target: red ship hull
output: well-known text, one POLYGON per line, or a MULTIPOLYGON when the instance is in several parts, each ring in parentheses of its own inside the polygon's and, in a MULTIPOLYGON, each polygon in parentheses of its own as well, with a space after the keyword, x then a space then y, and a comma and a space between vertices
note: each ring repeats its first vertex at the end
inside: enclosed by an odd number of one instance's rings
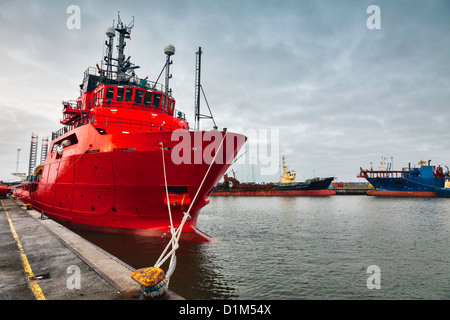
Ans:
POLYGON ((366 192, 368 196, 381 196, 402 197, 436 197, 436 193, 434 192, 424 192, 416 191, 418 192, 408 191, 396 191, 376 190, 370 190, 366 192))
POLYGON ((0 197, 4 197, 5 196, 10 192, 11 192, 11 189, 10 188, 5 186, 1 186, 0 189, 0 197))
POLYGON ((189 147, 182 152, 193 150, 190 155, 182 154, 186 163, 174 163, 172 152, 179 152, 178 141, 172 141, 172 132, 156 132, 102 135, 91 125, 85 125, 71 131, 58 140, 62 141, 70 135, 76 134, 78 143, 65 148, 63 156, 59 159, 56 151, 48 155, 39 182, 25 185, 15 190, 14 195, 24 202, 32 204, 33 208, 52 218, 68 222, 76 227, 95 231, 148 236, 170 236, 169 230, 170 222, 164 174, 164 166, 166 173, 170 208, 174 227, 178 228, 183 216, 183 212, 187 212, 191 204, 190 218, 184 225, 182 238, 202 241, 211 239, 196 229, 197 218, 201 208, 209 202, 208 196, 230 165, 239 150, 245 142, 245 136, 233 133, 215 132, 216 141, 211 142, 196 138, 204 132, 185 132, 186 137, 191 137, 189 147), (202 152, 209 149, 213 143, 219 155, 210 167, 211 161, 204 161, 202 152), (223 135, 224 140, 219 150, 218 146, 223 135), (199 189, 208 170, 208 175, 199 189))
POLYGON ((265 190, 255 191, 225 191, 223 192, 219 191, 212 194, 214 196, 327 196, 336 195, 336 191, 328 189, 322 190, 292 190, 288 191, 282 190, 269 190, 263 191, 265 190))

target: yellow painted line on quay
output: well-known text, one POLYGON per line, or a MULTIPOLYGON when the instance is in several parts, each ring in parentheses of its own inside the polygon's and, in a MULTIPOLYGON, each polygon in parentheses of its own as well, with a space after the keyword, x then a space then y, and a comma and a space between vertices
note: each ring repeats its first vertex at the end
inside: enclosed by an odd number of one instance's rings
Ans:
POLYGON ((12 234, 14 238, 19 249, 27 281, 30 288, 35 296, 37 300, 46 300, 46 299, 37 281, 32 279, 36 279, 35 278, 28 260, 26 256, 20 241, 8 212, 5 207, 2 199, 1 201, 2 205, 9 223, 12 234))

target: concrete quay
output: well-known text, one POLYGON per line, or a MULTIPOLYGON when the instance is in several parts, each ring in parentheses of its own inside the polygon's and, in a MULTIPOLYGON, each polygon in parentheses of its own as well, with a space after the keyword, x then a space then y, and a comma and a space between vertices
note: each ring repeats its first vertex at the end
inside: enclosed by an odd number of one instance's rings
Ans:
MULTIPOLYGON (((61 225, 48 218, 41 219, 41 214, 34 210, 28 210, 17 201, 9 198, 1 199, 0 216, 0 300, 132 300, 139 299, 140 291, 140 285, 130 278, 130 274, 135 269, 61 225)), ((164 299, 182 299, 170 291, 164 299)))

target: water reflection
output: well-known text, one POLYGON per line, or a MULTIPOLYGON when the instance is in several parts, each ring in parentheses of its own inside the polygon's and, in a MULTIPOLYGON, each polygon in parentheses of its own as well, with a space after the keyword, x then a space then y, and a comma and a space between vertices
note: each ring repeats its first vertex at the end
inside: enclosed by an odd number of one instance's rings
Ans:
MULTIPOLYGON (((177 254, 177 262, 176 269, 171 279, 170 285, 170 289, 186 299, 234 299, 238 298, 233 280, 224 277, 223 267, 217 264, 214 260, 215 255, 210 253, 211 247, 215 244, 207 243, 193 243, 181 242, 177 254)), ((86 231, 76 230, 79 235, 100 247, 136 269, 153 266, 161 254, 168 243, 168 239, 143 237, 126 235, 105 234, 86 231)), ((166 271, 168 262, 163 267, 166 271)))

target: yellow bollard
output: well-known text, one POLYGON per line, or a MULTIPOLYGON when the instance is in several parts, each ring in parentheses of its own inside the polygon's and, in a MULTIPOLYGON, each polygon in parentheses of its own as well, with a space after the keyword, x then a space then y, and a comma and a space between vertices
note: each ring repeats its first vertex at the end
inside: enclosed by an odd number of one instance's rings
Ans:
POLYGON ((145 268, 139 269, 131 273, 131 278, 140 284, 145 287, 150 287, 154 286, 163 280, 164 280, 165 274, 163 270, 159 268, 155 267, 149 267, 145 268))

